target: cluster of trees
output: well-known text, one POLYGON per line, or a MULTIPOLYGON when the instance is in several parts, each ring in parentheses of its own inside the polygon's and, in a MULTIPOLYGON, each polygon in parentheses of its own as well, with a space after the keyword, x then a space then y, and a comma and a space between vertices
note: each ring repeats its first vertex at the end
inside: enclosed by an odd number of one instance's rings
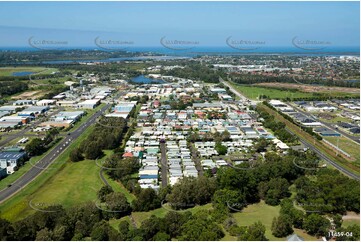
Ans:
POLYGON ((149 98, 149 96, 145 95, 141 96, 135 96, 131 97, 130 101, 137 101, 139 103, 144 104, 148 102, 149 98))
POLYGON ((74 162, 81 160, 83 156, 88 159, 97 159, 103 155, 102 149, 114 149, 118 147, 122 141, 123 137, 127 130, 127 124, 126 120, 122 118, 106 117, 102 117, 96 125, 94 131, 81 143, 79 147, 72 151, 70 158, 74 162))
POLYGON ((265 128, 267 128, 271 129, 278 138, 284 142, 289 143, 293 143, 297 141, 297 136, 293 135, 286 131, 285 127, 286 125, 285 124, 281 122, 277 122, 274 118, 275 117, 271 115, 264 111, 263 111, 258 107, 257 106, 256 110, 259 114, 261 118, 263 118, 264 121, 262 122, 265 128))
MULTIPOLYGON (((60 86, 52 85, 51 88, 51 90, 46 92, 41 98, 44 99, 51 99, 56 95, 62 92, 64 92, 70 89, 68 88, 70 87, 64 86, 60 86)), ((47 86, 46 88, 48 88, 47 86)))
POLYGON ((141 166, 137 158, 133 157, 125 158, 123 158, 121 153, 116 153, 107 158, 106 158, 103 164, 103 167, 106 167, 106 172, 112 179, 121 181, 126 187, 128 190, 133 191, 135 190, 135 186, 137 183, 136 178, 133 178, 131 175, 137 172, 141 166))
POLYGON ((224 155, 226 154, 228 149, 227 146, 222 145, 220 141, 217 141, 215 147, 215 149, 219 155, 224 155))
POLYGON ((58 133, 59 135, 59 130, 56 128, 51 128, 48 132, 47 130, 46 136, 43 138, 35 138, 30 141, 25 147, 25 151, 31 156, 35 156, 43 154, 46 151, 60 139, 61 138, 57 138, 58 133))
POLYGON ((224 235, 221 226, 216 223, 214 219, 214 216, 211 211, 201 210, 193 214, 190 211, 182 213, 170 211, 162 218, 157 217, 153 215, 142 222, 140 228, 135 228, 130 225, 128 221, 122 221, 119 225, 119 231, 121 236, 121 240, 127 241, 134 240, 161 241, 168 241, 172 239, 180 240, 205 241, 220 240, 224 235))
POLYGON ((184 110, 188 107, 192 106, 193 103, 191 102, 184 102, 181 100, 177 101, 175 100, 171 100, 169 103, 169 104, 171 107, 171 109, 178 110, 184 110))
MULTIPOLYGON (((86 59, 91 60, 98 59, 113 58, 125 56, 132 56, 136 54, 119 50, 110 51, 92 50, 88 50, 74 49, 72 50, 45 50, 32 52, 26 51, 23 52, 19 51, 0 51, 0 63, 5 64, 11 64, 13 65, 19 63, 24 64, 23 60, 27 60, 30 62, 39 62, 42 67, 41 61, 56 60, 84 60, 86 59)), ((32 63, 30 64, 33 66, 36 64, 32 63)))
POLYGON ((25 91, 28 89, 28 85, 26 83, 16 80, 14 81, 2 81, 0 87, 0 96, 6 96, 15 94, 21 92, 25 91))
POLYGON ((224 141, 230 141, 230 133, 226 130, 222 132, 216 132, 214 133, 208 132, 204 134, 199 134, 199 132, 197 131, 189 132, 187 135, 187 141, 191 142, 204 141, 202 142, 209 141, 221 142, 224 141))
POLYGON ((213 178, 201 177, 197 178, 191 177, 185 177, 175 184, 172 189, 170 193, 166 198, 170 205, 174 209, 185 209, 193 207, 197 205, 202 205, 207 203, 211 201, 213 195, 216 190, 216 180, 213 178))
POLYGON ((260 221, 254 223, 249 226, 241 226, 237 225, 236 220, 232 217, 228 217, 223 223, 223 225, 227 232, 229 232, 231 236, 237 236, 237 240, 242 241, 268 241, 268 240, 265 235, 266 228, 265 227, 260 221))
POLYGON ((337 170, 325 169, 320 169, 317 173, 316 179, 305 176, 299 178, 294 182, 297 192, 296 199, 299 204, 302 204, 305 209, 311 211, 318 211, 321 213, 338 213, 342 214, 348 211, 360 212, 359 203, 360 199, 359 195, 360 191, 359 183, 355 180, 349 178, 341 174, 337 170))
POLYGON ((225 79, 226 75, 223 71, 219 70, 214 70, 205 65, 198 63, 200 62, 193 61, 189 61, 186 66, 183 67, 185 68, 175 68, 171 70, 162 70, 161 73, 163 75, 169 75, 178 77, 183 78, 188 78, 194 80, 199 80, 210 83, 218 83, 219 81, 219 77, 224 77, 225 79))

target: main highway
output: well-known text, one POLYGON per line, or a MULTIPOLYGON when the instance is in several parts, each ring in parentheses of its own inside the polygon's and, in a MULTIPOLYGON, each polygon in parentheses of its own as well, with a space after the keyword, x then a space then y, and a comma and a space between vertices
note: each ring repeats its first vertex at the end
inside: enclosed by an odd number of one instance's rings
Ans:
POLYGON ((66 150, 72 142, 78 138, 91 124, 95 123, 96 119, 112 105, 108 104, 101 109, 92 115, 88 120, 83 123, 75 130, 64 137, 62 141, 58 143, 55 147, 40 160, 36 163, 32 165, 32 168, 19 178, 12 184, 6 188, 0 191, 0 204, 6 200, 12 196, 27 185, 46 169, 51 169, 50 165, 58 158, 60 154, 66 150))
MULTIPOLYGON (((338 163, 334 161, 324 154, 319 150, 312 144, 305 140, 300 137, 299 136, 300 141, 307 147, 312 150, 322 159, 323 159, 330 164, 343 173, 354 179, 359 180, 360 180, 360 176, 351 172, 340 165, 338 163)), ((231 91, 241 98, 243 101, 248 100, 236 90, 228 83, 226 82, 221 78, 220 77, 220 82, 229 87, 231 91)), ((286 130, 292 134, 295 135, 293 132, 286 127, 286 130)))

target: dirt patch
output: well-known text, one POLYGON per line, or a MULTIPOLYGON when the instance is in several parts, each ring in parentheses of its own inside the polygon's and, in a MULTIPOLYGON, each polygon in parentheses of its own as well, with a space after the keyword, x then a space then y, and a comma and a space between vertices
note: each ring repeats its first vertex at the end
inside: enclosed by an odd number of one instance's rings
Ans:
POLYGON ((316 115, 318 116, 316 117, 322 118, 328 120, 330 120, 336 117, 336 115, 325 113, 320 113, 316 115))
POLYGON ((21 94, 14 96, 13 95, 11 99, 35 99, 40 97, 45 94, 44 93, 43 91, 27 91, 29 92, 25 92, 21 94))
POLYGON ((359 220, 360 218, 360 214, 356 214, 358 213, 348 211, 346 214, 347 215, 342 216, 342 219, 345 220, 359 220))
POLYGON ((335 92, 342 93, 359 94, 360 92, 361 91, 357 88, 336 87, 322 86, 316 86, 303 84, 283 83, 274 82, 272 83, 260 83, 254 84, 255 86, 270 87, 282 88, 297 89, 303 92, 318 92, 322 93, 327 92, 335 92))

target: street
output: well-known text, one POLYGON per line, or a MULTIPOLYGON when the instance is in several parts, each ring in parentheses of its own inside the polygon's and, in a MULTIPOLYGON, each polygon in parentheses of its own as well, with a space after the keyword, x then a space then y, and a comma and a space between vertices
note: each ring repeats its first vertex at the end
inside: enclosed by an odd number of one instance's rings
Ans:
POLYGON ((161 158, 161 163, 162 187, 166 187, 168 184, 168 164, 166 156, 166 146, 165 142, 160 142, 161 158))
POLYGON ((32 168, 14 182, 11 186, 4 189, 0 191, 0 204, 4 201, 9 198, 20 190, 27 185, 46 169, 51 164, 58 158, 60 154, 66 150, 70 144, 80 136, 84 130, 88 128, 90 125, 94 123, 99 116, 112 105, 108 104, 99 111, 93 114, 86 122, 81 125, 74 131, 68 135, 51 150, 51 151, 35 164, 34 164, 32 168))

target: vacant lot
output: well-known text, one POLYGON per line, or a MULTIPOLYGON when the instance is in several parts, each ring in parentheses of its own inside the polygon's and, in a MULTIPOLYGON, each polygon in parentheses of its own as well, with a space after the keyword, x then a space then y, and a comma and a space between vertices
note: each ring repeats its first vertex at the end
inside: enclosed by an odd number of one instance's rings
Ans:
POLYGON ((304 98, 313 97, 313 93, 306 93, 298 91, 293 91, 281 90, 256 86, 243 85, 239 85, 231 83, 234 88, 235 88, 244 95, 248 98, 251 99, 255 100, 259 98, 259 96, 264 95, 271 99, 276 99, 295 98, 304 98))
POLYGON ((351 156, 354 161, 355 165, 358 166, 360 165, 360 145, 359 145, 356 143, 347 138, 343 137, 338 137, 340 138, 334 137, 324 137, 326 140, 337 146, 337 138, 338 140, 338 147, 344 151, 351 155, 351 156))
POLYGON ((304 85, 299 84, 287 83, 259 83, 254 85, 265 87, 273 87, 282 88, 297 89, 303 92, 314 93, 318 92, 321 93, 325 93, 329 92, 333 94, 335 93, 354 94, 359 94, 359 89, 357 88, 336 87, 322 86, 316 85, 318 86, 308 85, 304 84, 304 85))

